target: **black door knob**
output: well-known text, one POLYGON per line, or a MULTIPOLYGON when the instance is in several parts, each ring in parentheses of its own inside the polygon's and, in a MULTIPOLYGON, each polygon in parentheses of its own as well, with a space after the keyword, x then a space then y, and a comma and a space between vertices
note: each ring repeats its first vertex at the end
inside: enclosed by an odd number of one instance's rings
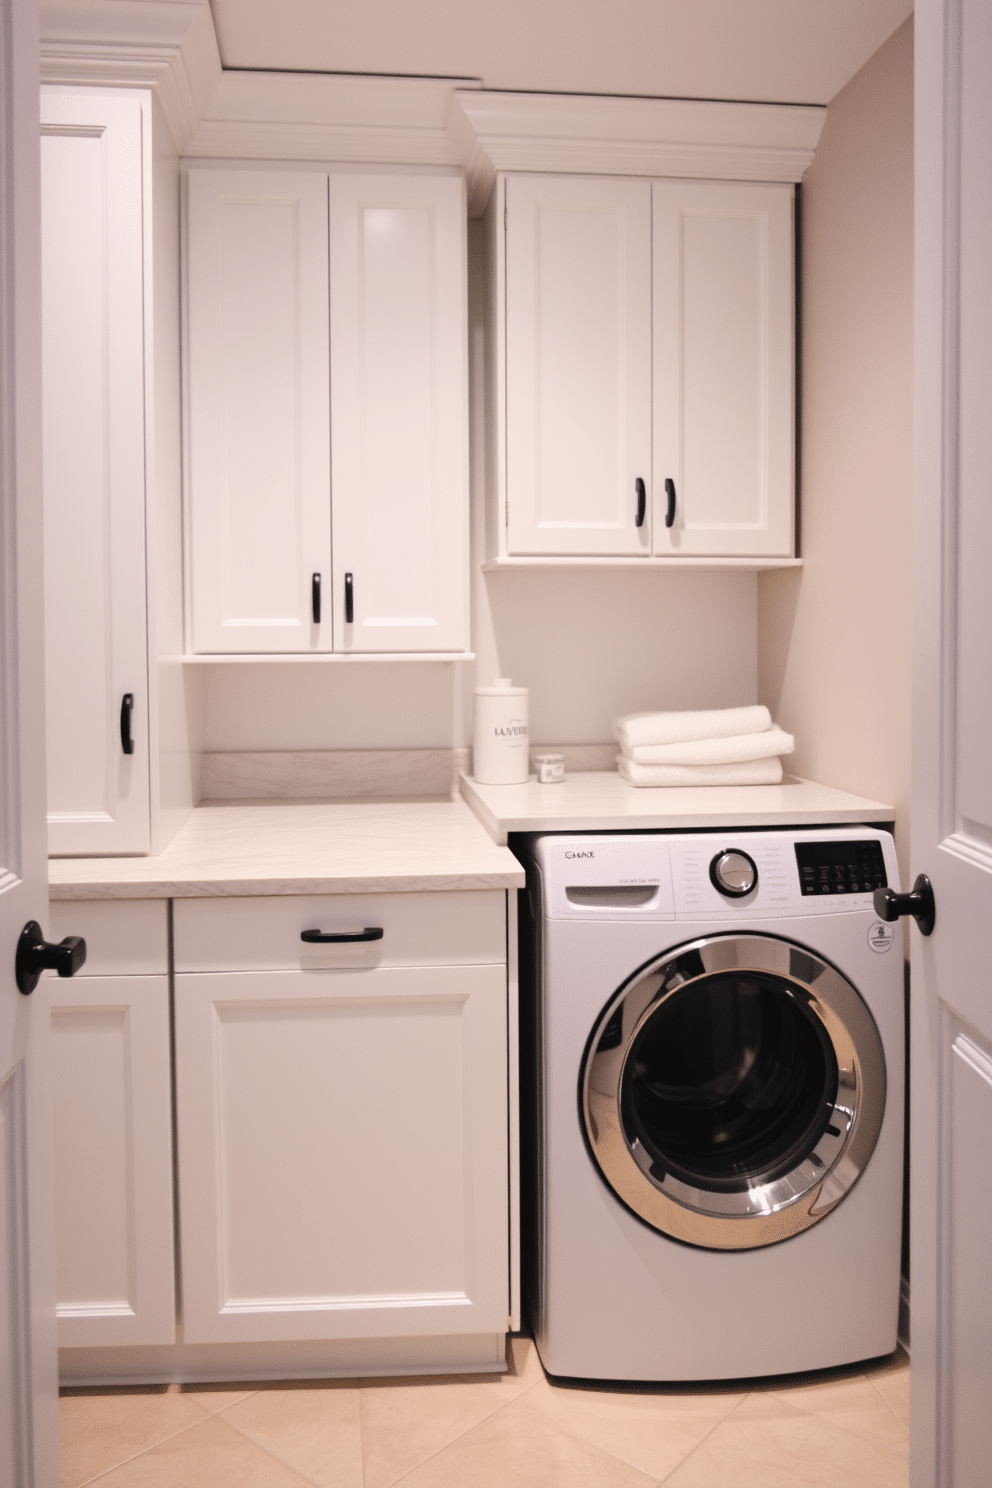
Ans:
POLYGON ((17 985, 22 994, 28 995, 33 992, 43 970, 55 970, 60 977, 72 977, 86 961, 86 944, 84 938, 69 936, 57 944, 45 942, 39 922, 29 921, 24 927, 18 940, 15 962, 15 973, 17 985))
POLYGON ((898 893, 888 888, 875 889, 873 899, 875 912, 881 919, 891 922, 908 913, 914 917, 922 934, 927 937, 933 932, 935 921, 935 904, 932 886, 927 876, 919 874, 910 893, 898 893))

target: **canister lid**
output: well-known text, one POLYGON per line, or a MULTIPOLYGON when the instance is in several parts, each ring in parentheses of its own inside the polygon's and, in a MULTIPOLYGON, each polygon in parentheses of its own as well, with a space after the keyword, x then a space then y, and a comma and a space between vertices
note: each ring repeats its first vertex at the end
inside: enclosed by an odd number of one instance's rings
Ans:
POLYGON ((523 686, 514 687, 510 678, 496 678, 490 687, 478 687, 474 689, 476 696, 525 696, 529 693, 527 687, 523 686))

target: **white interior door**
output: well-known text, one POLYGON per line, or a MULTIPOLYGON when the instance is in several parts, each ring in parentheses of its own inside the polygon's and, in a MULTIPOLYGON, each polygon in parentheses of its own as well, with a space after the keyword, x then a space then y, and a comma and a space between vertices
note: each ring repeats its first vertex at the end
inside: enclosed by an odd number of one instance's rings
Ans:
POLYGON ((912 1069, 912 1480, 915 1488, 969 1488, 988 1481, 992 1447, 992 1271, 988 1257, 992 1215, 992 989, 988 943, 992 909, 992 624, 989 582, 992 565, 992 189, 992 12, 986 0, 922 0, 916 7, 916 428, 913 802, 912 867, 932 878, 936 901, 936 928, 928 940, 912 929, 913 976, 912 1069))
POLYGON ((38 39, 37 16, 32 0, 9 0, 0 6, 0 203, 0 635, 0 1483, 17 1488, 58 1483, 54 1244, 45 1095, 31 1048, 36 1005, 18 992, 14 976, 15 949, 22 926, 31 919, 47 924, 45 797, 43 598, 42 592, 38 39))

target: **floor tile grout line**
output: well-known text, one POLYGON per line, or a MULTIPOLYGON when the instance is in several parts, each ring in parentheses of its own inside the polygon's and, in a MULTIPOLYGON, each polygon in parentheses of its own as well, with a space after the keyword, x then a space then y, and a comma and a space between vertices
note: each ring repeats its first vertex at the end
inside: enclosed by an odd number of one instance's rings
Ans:
MULTIPOLYGON (((751 1395, 758 1393, 777 1393, 775 1392, 756 1392, 752 1391, 743 1397, 720 1421, 716 1422, 710 1430, 660 1482, 659 1487, 670 1480, 675 1473, 698 1451, 715 1431, 729 1422, 736 1412, 744 1406, 751 1395)), ((902 1459, 902 1454, 892 1447, 874 1438, 863 1436, 859 1433, 853 1432, 824 1417, 796 1406, 797 1411, 816 1420, 823 1425, 867 1443, 880 1450, 902 1459)))
MULTIPOLYGON (((582 1436, 571 1427, 560 1427, 565 1434, 584 1447, 590 1447, 622 1465, 649 1478, 650 1474, 636 1464, 618 1455, 612 1450, 589 1438, 582 1436)), ((742 1405, 747 1397, 747 1392, 721 1416, 679 1462, 664 1478, 656 1479, 653 1488, 659 1488, 695 1451, 698 1447, 742 1405)), ((532 1390, 541 1381, 536 1381, 516 1398, 520 1399, 532 1390)), ((389 1487, 396 1488, 396 1484, 389 1487)))
POLYGON ((753 1392, 747 1392, 720 1420, 715 1423, 670 1472, 665 1475, 659 1482, 658 1488, 671 1479, 675 1472, 679 1471, 690 1458, 696 1453, 715 1431, 728 1422, 738 1409, 742 1408, 753 1392))
MULTIPOLYGON (((410 1474, 419 1470, 449 1448, 492 1420, 503 1411, 523 1398, 535 1388, 542 1380, 535 1380, 501 1405, 468 1428, 450 1439, 436 1450, 403 1472, 401 1476, 382 1486, 382 1488, 399 1488, 410 1474)), ((364 1471, 364 1446, 363 1449, 363 1483, 365 1482, 364 1471)))
POLYGON ((908 1438, 910 1434, 909 1428, 894 1408, 878 1388, 874 1380, 871 1376, 867 1376, 870 1384, 878 1397, 894 1417, 908 1438))
POLYGON ((363 1388, 359 1387, 359 1442, 361 1465, 361 1475, 363 1488, 368 1488, 368 1481, 366 1472, 365 1451, 365 1433, 366 1411, 363 1388))
MULTIPOLYGON (((252 1436, 234 1422, 225 1419, 224 1424, 233 1430, 245 1440, 290 1470, 311 1488, 321 1488, 320 1484, 306 1474, 297 1466, 281 1455, 252 1436)), ((224 1415, 224 1410, 213 1414, 213 1419, 220 1420, 224 1415)), ((232 1409, 241 1402, 236 1402, 223 1410, 232 1409)), ((364 1485, 364 1454, 362 1454, 363 1481, 364 1485)), ((361 1438, 359 1434, 359 1442, 361 1450, 361 1438)))
MULTIPOLYGON (((829 1416, 789 1400, 786 1391, 773 1390, 759 1393, 774 1395, 784 1399, 791 1408, 822 1423, 864 1442, 868 1442, 899 1455, 898 1449, 869 1433, 856 1430, 833 1419, 829 1416)), ((872 1386, 874 1392, 894 1417, 908 1438, 908 1432, 904 1424, 875 1387, 871 1377, 863 1372, 839 1383, 846 1383, 862 1381, 872 1386)), ((815 1385, 807 1388, 817 1389, 815 1385)))
MULTIPOLYGON (((203 1424, 203 1422, 191 1422, 175 1431, 168 1434, 138 1451, 126 1456, 94 1476, 85 1479, 73 1488, 89 1488, 90 1484, 97 1483, 111 1473, 117 1471, 124 1466, 169 1441, 203 1424)), ((210 1414, 205 1412, 204 1420, 210 1420, 210 1414)), ((62 1488, 66 1488, 66 1484, 62 1484, 62 1488)))

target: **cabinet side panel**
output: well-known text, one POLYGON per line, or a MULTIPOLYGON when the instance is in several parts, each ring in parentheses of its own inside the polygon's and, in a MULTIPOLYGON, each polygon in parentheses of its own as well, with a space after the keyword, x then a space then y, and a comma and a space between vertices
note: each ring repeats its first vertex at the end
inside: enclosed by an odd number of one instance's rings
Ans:
POLYGON ((147 581, 148 590, 151 831, 151 852, 160 852, 200 799, 199 707, 200 675, 184 665, 184 610, 180 326, 180 203, 179 158, 157 96, 151 97, 152 152, 145 162, 146 204, 146 299, 151 311, 146 335, 147 581))
POLYGON ((196 651, 255 652, 331 650, 330 605, 321 605, 321 624, 313 622, 311 576, 320 573, 325 595, 330 581, 330 481, 328 435, 328 340, 326 178, 302 173, 192 171, 188 182, 189 404, 192 619, 196 651))
POLYGON ((43 97, 42 178, 42 228, 46 698, 50 851, 57 853, 147 852, 149 846, 148 721, 145 595, 145 511, 142 229, 142 116, 138 99, 60 94, 43 97), (123 754, 119 719, 124 694, 134 697, 130 723, 135 752, 123 754))

